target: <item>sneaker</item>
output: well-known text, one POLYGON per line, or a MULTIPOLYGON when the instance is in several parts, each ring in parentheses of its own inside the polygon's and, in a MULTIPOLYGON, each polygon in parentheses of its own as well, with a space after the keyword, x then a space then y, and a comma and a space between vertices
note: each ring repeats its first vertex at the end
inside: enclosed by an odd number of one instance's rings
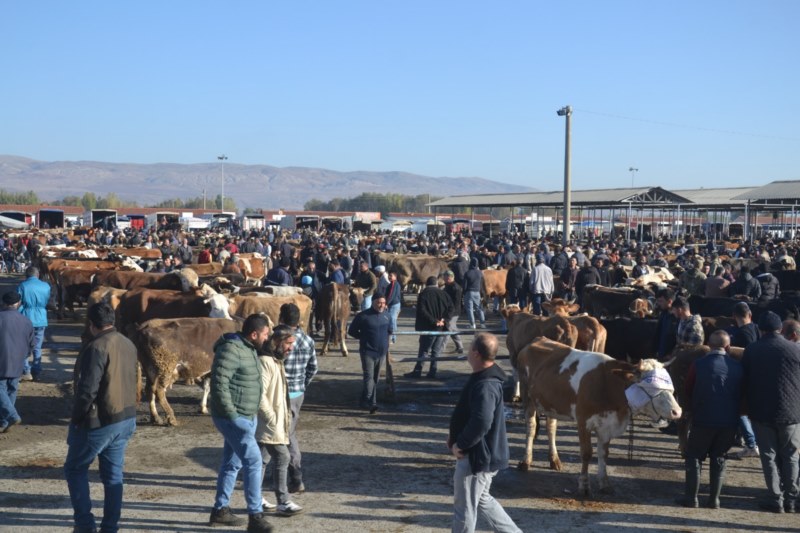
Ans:
POLYGON ((262 504, 263 512, 268 513, 274 513, 278 506, 270 502, 265 498, 262 498, 262 504))
POLYGON ((1 433, 7 433, 11 428, 11 427, 16 425, 21 424, 21 419, 16 419, 12 421, 7 425, 0 430, 1 433))
POLYGON ((749 457, 759 457, 760 453, 758 447, 759 446, 755 446, 751 448, 749 447, 745 447, 741 450, 733 454, 732 457, 736 459, 741 459, 749 457))
POLYGON ((266 518, 263 513, 257 513, 255 514, 250 514, 248 518, 247 529, 246 531, 249 533, 272 533, 272 526, 268 522, 266 518))
POLYGON ((370 407, 369 412, 371 414, 375 414, 379 409, 377 405, 374 405, 370 407))
POLYGON ((245 520, 234 515, 231 511, 229 507, 224 507, 220 509, 212 509, 209 521, 209 526, 228 526, 232 527, 237 526, 241 526, 245 524, 245 520))
POLYGON ((280 516, 293 516, 299 514, 303 512, 303 508, 295 503, 291 501, 284 504, 279 504, 277 508, 277 514, 280 516))
POLYGON ((779 514, 785 513, 783 505, 776 502, 766 501, 760 501, 757 506, 762 510, 779 514))
POLYGON ((34 379, 31 373, 25 373, 20 376, 20 381, 33 381, 34 379))

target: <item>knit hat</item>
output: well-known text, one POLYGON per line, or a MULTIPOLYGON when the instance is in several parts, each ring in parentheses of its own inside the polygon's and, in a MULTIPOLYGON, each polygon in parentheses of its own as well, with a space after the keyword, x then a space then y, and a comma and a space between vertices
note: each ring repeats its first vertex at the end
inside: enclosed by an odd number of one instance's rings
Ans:
POLYGON ((452 270, 448 270, 442 275, 445 277, 455 278, 454 277, 454 273, 452 270))
POLYGON ((775 313, 771 311, 769 311, 761 316, 758 322, 758 326, 759 330, 767 332, 772 332, 780 330, 782 326, 781 318, 775 313))
POLYGON ((376 272, 381 274, 385 272, 385 270, 386 270, 384 265, 379 265, 375 267, 375 270, 376 272))

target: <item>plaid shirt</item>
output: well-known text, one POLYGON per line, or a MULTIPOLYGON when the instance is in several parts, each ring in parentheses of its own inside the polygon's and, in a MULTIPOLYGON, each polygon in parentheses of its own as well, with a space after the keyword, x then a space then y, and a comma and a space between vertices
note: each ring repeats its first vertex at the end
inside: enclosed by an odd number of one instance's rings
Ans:
POLYGON ((690 315, 689 317, 680 321, 677 328, 677 344, 701 345, 704 341, 704 332, 701 321, 701 317, 698 315, 690 315))
POLYGON ((317 372, 318 368, 314 341, 298 326, 295 331, 296 340, 285 361, 285 370, 289 393, 304 393, 306 388, 317 372))

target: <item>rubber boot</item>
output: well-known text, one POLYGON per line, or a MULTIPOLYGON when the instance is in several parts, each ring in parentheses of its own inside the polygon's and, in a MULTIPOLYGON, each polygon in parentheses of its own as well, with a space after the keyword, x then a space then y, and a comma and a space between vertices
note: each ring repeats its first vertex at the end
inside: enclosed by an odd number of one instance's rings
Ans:
POLYGON ((697 508, 699 505, 697 497, 700 483, 701 463, 699 460, 687 457, 685 460, 685 471, 686 475, 685 482, 684 497, 676 499, 676 503, 684 507, 693 508, 697 508))
POLYGON ((708 508, 715 509, 720 508, 720 502, 719 498, 724 480, 726 465, 725 457, 710 458, 710 486, 709 493, 708 508))

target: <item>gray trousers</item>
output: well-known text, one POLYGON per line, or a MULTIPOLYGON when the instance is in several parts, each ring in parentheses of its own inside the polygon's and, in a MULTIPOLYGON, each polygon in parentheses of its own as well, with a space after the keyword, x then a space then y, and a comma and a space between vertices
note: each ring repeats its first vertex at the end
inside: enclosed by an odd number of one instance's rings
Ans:
POLYGON ((454 478, 454 512, 452 533, 471 533, 475 531, 479 512, 488 523, 491 530, 501 533, 522 533, 500 504, 491 496, 490 491, 491 484, 496 472, 481 472, 476 474, 472 473, 468 457, 457 460, 454 478))
POLYGON ((798 495, 798 450, 800 446, 800 424, 785 425, 765 424, 760 422, 752 421, 757 444, 759 448, 762 467, 771 502, 782 506, 784 500, 794 500, 798 495))
POLYGON ((297 426, 300 414, 300 410, 304 400, 304 394, 294 398, 290 398, 290 406, 291 416, 289 440, 288 450, 290 455, 290 459, 288 471, 288 482, 293 485, 297 485, 303 483, 302 468, 302 457, 296 435, 297 426))
POLYGON ((262 455, 262 481, 266 473, 267 465, 271 463, 271 472, 277 504, 285 504, 290 501, 290 497, 287 486, 288 472, 288 468, 290 460, 290 455, 287 445, 269 444, 259 443, 259 447, 262 455))
MULTIPOLYGON (((457 323, 459 316, 457 315, 449 318, 447 322, 447 331, 458 331, 457 323)), ((457 350, 463 350, 463 343, 460 335, 452 335, 451 337, 454 343, 457 350)))
POLYGON ((367 355, 361 355, 362 368, 363 374, 363 388, 360 403, 362 407, 372 407, 377 405, 377 385, 380 377, 381 367, 384 358, 374 357, 367 355))

